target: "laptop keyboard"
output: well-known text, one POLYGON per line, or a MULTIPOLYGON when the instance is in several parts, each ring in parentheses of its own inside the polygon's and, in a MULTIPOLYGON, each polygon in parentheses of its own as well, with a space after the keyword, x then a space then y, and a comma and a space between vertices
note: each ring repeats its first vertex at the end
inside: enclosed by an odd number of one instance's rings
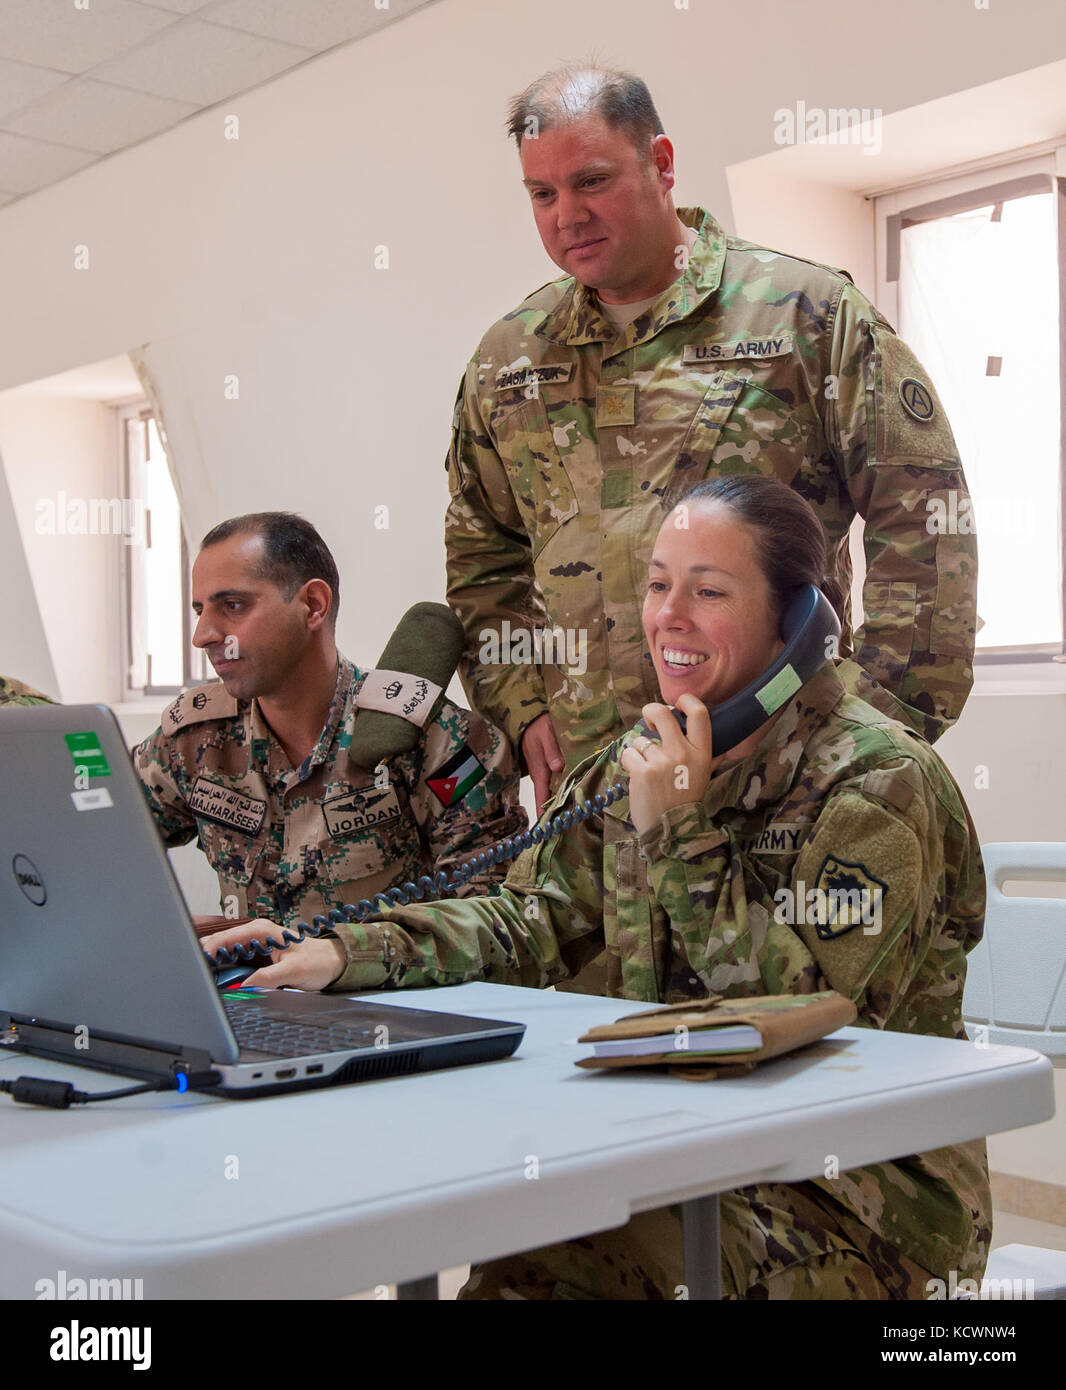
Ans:
POLYGON ((236 1038, 242 1048, 275 1054, 281 1057, 301 1057, 308 1054, 342 1051, 368 1043, 368 1030, 335 1021, 318 1023, 310 1020, 295 1020, 284 1014, 273 1014, 262 1006, 251 1009, 223 999, 223 1005, 236 1038))

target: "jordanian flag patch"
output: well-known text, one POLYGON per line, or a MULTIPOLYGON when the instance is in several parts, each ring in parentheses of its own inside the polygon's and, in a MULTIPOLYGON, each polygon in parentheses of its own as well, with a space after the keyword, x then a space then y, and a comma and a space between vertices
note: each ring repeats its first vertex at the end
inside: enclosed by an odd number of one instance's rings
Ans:
POLYGON ((486 770, 465 743, 457 753, 436 771, 425 778, 427 785, 445 808, 449 807, 462 800, 472 787, 485 777, 486 770))

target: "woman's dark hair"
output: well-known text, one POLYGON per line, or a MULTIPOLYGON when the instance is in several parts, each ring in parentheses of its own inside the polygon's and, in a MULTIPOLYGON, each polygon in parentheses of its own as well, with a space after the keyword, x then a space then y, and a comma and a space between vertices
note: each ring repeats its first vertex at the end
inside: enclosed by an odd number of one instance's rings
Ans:
POLYGON ((843 594, 838 582, 826 576, 826 545, 823 529, 811 505, 791 488, 777 479, 760 475, 738 474, 722 476, 697 484, 680 498, 676 505, 692 506, 713 502, 727 506, 754 533, 758 563, 767 580, 778 620, 797 591, 808 583, 820 588, 839 616, 843 619, 843 594))
POLYGON ((322 579, 329 585, 332 595, 329 622, 335 622, 340 600, 338 570, 331 552, 313 525, 297 514, 288 512, 262 512, 243 515, 223 521, 206 534, 201 543, 202 550, 238 534, 255 534, 263 539, 263 555, 254 572, 257 577, 275 584, 288 601, 310 579, 322 579))

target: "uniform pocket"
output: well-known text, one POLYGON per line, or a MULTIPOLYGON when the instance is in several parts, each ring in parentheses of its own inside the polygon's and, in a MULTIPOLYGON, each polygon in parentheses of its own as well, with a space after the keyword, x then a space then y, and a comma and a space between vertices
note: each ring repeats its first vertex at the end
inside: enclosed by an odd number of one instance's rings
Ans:
POLYGON ((256 901, 258 889, 252 886, 263 856, 264 846, 263 839, 246 835, 223 825, 203 819, 197 819, 199 844, 218 877, 220 900, 224 911, 230 914, 235 903, 238 915, 256 915, 256 901))
POLYGON ((511 488, 523 516, 535 558, 562 524, 578 513, 579 507, 576 492, 560 452, 571 446, 578 424, 561 419, 550 424, 544 399, 538 394, 528 399, 520 391, 502 393, 494 403, 491 425, 497 448, 505 464, 511 488), (563 443, 556 443, 554 431, 560 431, 563 443))
POLYGON ((938 536, 936 547, 937 593, 930 628, 930 650, 933 654, 960 657, 970 662, 973 658, 976 638, 974 596, 976 588, 976 557, 972 544, 962 543, 949 533, 938 536))
POLYGON ((863 627, 864 646, 857 658, 863 666, 882 683, 894 683, 902 679, 909 665, 916 619, 917 587, 912 581, 867 581, 863 589, 864 620, 863 627))
POLYGON ((402 870, 402 864, 389 856, 375 836, 368 839, 342 840, 327 839, 320 847, 321 859, 319 872, 338 893, 342 894, 347 884, 352 895, 344 901, 353 901, 381 890, 402 870))
POLYGON ((253 879, 263 851, 262 841, 220 824, 202 819, 198 819, 199 844, 219 877, 235 889, 246 887, 253 879))
POLYGON ((713 454, 714 473, 719 474, 750 473, 774 477, 790 486, 801 471, 812 467, 822 452, 821 423, 807 400, 795 400, 791 391, 785 399, 753 380, 743 380, 733 409, 723 423, 713 454))

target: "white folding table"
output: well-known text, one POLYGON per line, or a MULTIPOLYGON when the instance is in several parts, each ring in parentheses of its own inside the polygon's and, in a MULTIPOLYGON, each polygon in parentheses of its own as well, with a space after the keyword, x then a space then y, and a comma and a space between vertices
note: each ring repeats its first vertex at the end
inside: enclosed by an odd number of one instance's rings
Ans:
MULTIPOLYGON (((586 1050, 568 1044, 584 1030, 647 1005, 573 994, 475 983, 447 989, 389 992, 387 1003, 526 1022, 527 1034, 515 1057, 506 1061, 250 1101, 161 1092, 61 1112, 20 1106, 0 1096, 0 1297, 31 1298, 41 1278, 140 1278, 145 1298, 325 1298, 396 1282, 405 1297, 433 1297, 437 1271, 619 1226, 637 1211, 684 1201, 688 1296, 715 1297, 718 1262, 717 1193, 760 1181, 791 1182, 824 1175, 828 1154, 845 1169, 1047 1120, 1054 1111, 1049 1059, 1028 1050, 848 1027, 796 1055, 772 1061, 746 1077, 699 1084, 648 1070, 600 1072, 573 1067, 586 1050)), ((116 1078, 6 1052, 0 1059, 0 1078, 29 1074, 74 1079, 81 1090, 114 1090, 116 1078)))

